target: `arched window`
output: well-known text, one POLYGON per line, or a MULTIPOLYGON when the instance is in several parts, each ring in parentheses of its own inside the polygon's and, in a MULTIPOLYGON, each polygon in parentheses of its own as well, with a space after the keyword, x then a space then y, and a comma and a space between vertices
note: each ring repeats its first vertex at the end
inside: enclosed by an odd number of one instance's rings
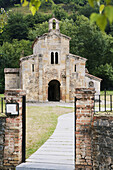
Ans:
POLYGON ((54 64, 54 52, 51 52, 51 64, 54 64))
POLYGON ((55 64, 58 64, 58 52, 55 52, 55 64))

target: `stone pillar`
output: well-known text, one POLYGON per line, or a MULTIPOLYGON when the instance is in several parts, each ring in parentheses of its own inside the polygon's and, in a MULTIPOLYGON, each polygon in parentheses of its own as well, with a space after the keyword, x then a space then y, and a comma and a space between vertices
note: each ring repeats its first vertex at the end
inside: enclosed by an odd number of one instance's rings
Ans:
POLYGON ((20 80, 19 73, 20 69, 18 68, 6 68, 4 69, 5 77, 5 90, 12 89, 18 89, 20 86, 20 82, 19 84, 20 80))
POLYGON ((39 102, 43 102, 43 67, 42 60, 42 56, 40 53, 39 58, 39 102))
POLYGON ((59 21, 57 19, 56 24, 56 30, 59 31, 59 21))
POLYGON ((94 106, 94 98, 95 90, 90 88, 78 88, 75 90, 76 102, 76 133, 76 139, 75 146, 76 144, 75 159, 75 166, 76 170, 80 168, 84 169, 84 170, 88 169, 88 170, 92 169, 92 160, 91 143, 91 123, 93 118, 94 106))
POLYGON ((13 169, 19 164, 22 162, 22 98, 24 94, 25 96, 25 91, 21 90, 16 90, 16 89, 14 90, 7 90, 5 91, 6 101, 8 103, 18 103, 19 105, 19 115, 17 116, 10 116, 10 115, 6 117, 5 128, 5 133, 4 150, 4 159, 3 166, 7 169, 13 169))
POLYGON ((69 68, 70 64, 69 56, 67 56, 66 59, 66 101, 68 104, 69 100, 69 96, 70 82, 70 75, 69 73, 70 69, 69 71, 70 66, 69 68))
POLYGON ((51 21, 49 21, 49 30, 50 32, 53 28, 53 22, 51 21))

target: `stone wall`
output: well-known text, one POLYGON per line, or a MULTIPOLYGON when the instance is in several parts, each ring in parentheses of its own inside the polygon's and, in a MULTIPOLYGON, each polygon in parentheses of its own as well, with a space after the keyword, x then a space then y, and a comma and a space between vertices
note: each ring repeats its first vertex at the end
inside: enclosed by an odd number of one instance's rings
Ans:
POLYGON ((92 151, 93 169, 95 170, 99 169, 100 170, 109 170, 113 169, 113 118, 112 116, 108 116, 104 115, 102 116, 94 116, 92 128, 92 151))
POLYGON ((89 169, 98 170, 109 170, 113 169, 113 117, 111 113, 111 115, 107 115, 100 113, 98 115, 94 113, 94 93, 95 93, 94 89, 82 89, 78 88, 80 89, 76 89, 76 136, 76 140, 75 146, 76 144, 75 156, 76 154, 75 160, 75 164, 76 170, 91 170, 89 169))
POLYGON ((6 68, 4 69, 5 77, 5 90, 12 89, 19 89, 20 85, 19 81, 20 81, 19 73, 19 69, 17 68, 6 68))
POLYGON ((4 154, 4 149, 5 135, 5 121, 6 121, 5 117, 0 117, 0 168, 1 170, 3 166, 4 154))
POLYGON ((9 103, 18 103, 19 105, 19 115, 17 116, 13 116, 9 115, 5 117, 1 117, 0 120, 0 169, 5 170, 3 169, 11 170, 15 169, 15 168, 18 164, 22 162, 22 96, 25 95, 25 91, 21 90, 7 90, 6 92, 5 90, 6 102, 9 103))

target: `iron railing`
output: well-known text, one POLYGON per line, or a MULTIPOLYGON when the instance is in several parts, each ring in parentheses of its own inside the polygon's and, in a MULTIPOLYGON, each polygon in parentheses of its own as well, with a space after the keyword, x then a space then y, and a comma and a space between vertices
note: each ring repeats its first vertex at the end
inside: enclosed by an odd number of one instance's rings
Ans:
POLYGON ((105 90, 104 94, 100 95, 95 95, 94 100, 94 112, 112 112, 113 110, 113 106, 112 108, 113 104, 113 95, 109 95, 105 93, 107 92, 105 90))

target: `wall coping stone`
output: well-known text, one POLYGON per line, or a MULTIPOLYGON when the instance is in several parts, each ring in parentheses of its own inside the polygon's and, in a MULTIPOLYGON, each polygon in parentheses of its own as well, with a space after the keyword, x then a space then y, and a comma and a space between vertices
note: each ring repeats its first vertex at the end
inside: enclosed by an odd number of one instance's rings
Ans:
POLYGON ((75 96, 81 94, 95 94, 96 90, 95 92, 95 88, 76 88, 75 91, 75 96))
POLYGON ((19 68, 5 68, 4 71, 5 74, 18 74, 20 70, 19 68))
POLYGON ((5 93, 4 93, 6 97, 16 96, 17 97, 26 95, 26 91, 21 89, 8 89, 10 90, 5 90, 5 93))

